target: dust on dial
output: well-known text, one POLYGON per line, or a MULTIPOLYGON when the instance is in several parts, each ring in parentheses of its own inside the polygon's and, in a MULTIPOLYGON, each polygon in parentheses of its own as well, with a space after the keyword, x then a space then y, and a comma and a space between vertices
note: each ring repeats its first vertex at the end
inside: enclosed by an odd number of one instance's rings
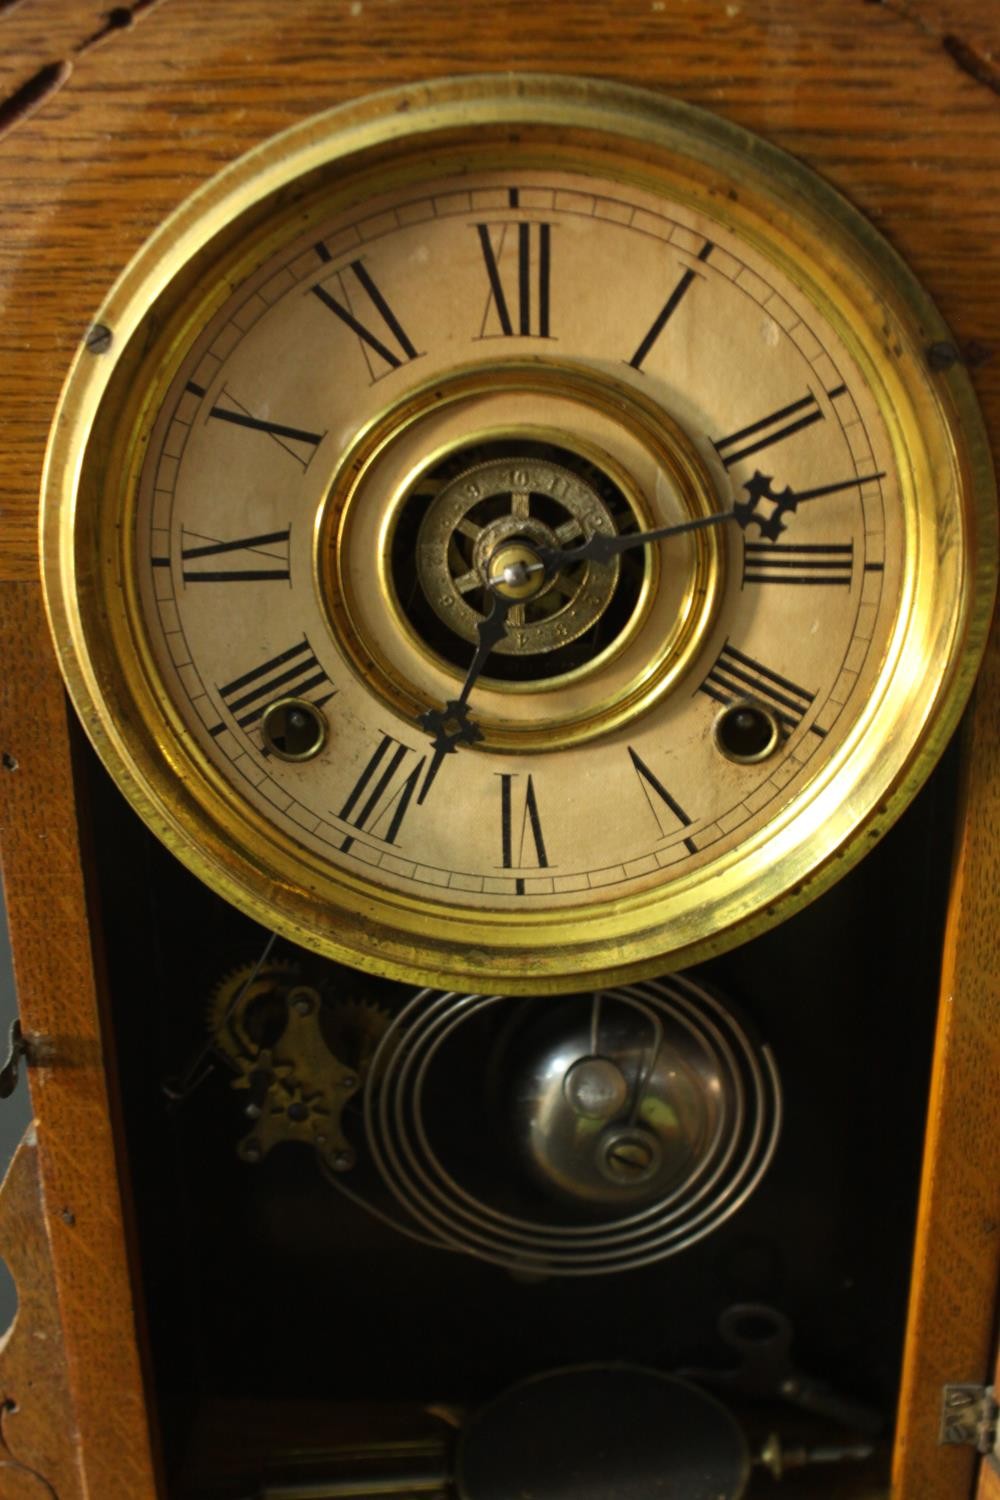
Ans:
POLYGON ((389 95, 357 135, 350 109, 288 135, 237 165, 195 203, 172 252, 155 239, 103 314, 122 352, 105 369, 83 354, 66 393, 83 467, 77 509, 96 508, 97 532, 78 526, 73 567, 53 543, 71 523, 56 464, 50 465, 50 596, 72 683, 93 732, 135 801, 184 858, 240 905, 301 942, 387 973, 533 992, 654 970, 731 942, 793 904, 833 853, 890 818, 926 771, 970 681, 986 605, 988 557, 972 550, 987 491, 974 412, 959 376, 936 389, 921 360, 915 315, 932 316, 908 281, 885 286, 900 354, 886 354, 883 307, 870 289, 889 253, 804 171, 765 151, 751 167, 742 134, 646 95, 555 80, 461 80, 415 94, 402 136, 389 95), (96 608, 78 586, 85 567, 98 577, 96 608), (151 282, 176 273, 151 307, 151 282))

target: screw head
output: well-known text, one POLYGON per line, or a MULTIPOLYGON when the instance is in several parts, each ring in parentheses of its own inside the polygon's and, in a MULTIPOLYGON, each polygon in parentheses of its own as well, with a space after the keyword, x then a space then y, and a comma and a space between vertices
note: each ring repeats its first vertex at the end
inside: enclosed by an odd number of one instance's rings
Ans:
POLYGON ((614 1129, 604 1134, 599 1147, 598 1164, 604 1176, 623 1187, 644 1183, 654 1176, 662 1162, 662 1150, 659 1141, 647 1131, 634 1128, 614 1129))
POLYGON ((88 351, 95 354, 107 352, 112 342, 112 331, 104 324, 95 324, 88 331, 85 338, 85 346, 88 351))

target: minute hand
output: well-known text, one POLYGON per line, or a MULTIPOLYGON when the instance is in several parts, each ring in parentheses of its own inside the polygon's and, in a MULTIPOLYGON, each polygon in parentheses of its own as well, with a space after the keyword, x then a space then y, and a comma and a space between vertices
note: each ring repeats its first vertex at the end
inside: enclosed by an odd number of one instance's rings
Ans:
MULTIPOLYGON (((553 570, 582 561, 608 562, 624 551, 685 533, 717 525, 736 519, 736 512, 732 509, 645 531, 613 535, 594 534, 579 546, 568 548, 535 547, 540 562, 547 570, 553 570)), ((526 571, 532 571, 537 565, 531 563, 526 571)))

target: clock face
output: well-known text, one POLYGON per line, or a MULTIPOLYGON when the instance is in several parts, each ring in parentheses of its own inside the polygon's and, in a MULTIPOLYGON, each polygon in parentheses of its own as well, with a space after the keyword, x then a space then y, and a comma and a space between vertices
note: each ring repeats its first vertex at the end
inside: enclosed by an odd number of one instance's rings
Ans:
POLYGON ((598 110, 575 84, 548 79, 525 97, 492 80, 438 87, 401 137, 389 103, 359 150, 342 114, 248 163, 145 256, 103 318, 123 347, 105 371, 86 353, 75 377, 83 411, 57 432, 49 515, 55 624, 88 722, 139 808, 204 876, 264 920, 312 946, 385 972, 510 990, 566 988, 649 971, 728 943, 804 898, 889 820, 925 773, 967 690, 989 599, 977 422, 960 380, 927 372, 913 287, 843 207, 782 158, 752 166, 744 138, 630 91, 610 90, 598 110), (65 441, 79 450, 79 487, 67 498, 65 441))

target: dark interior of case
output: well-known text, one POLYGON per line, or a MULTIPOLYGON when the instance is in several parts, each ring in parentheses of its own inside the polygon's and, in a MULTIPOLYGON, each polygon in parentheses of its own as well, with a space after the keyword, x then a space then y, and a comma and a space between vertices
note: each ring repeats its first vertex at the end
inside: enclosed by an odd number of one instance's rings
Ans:
MULTIPOLYGON (((93 815, 95 887, 106 943, 108 1011, 119 1071, 123 1173, 131 1202, 150 1382, 160 1420, 166 1493, 174 1500, 295 1500, 295 1496, 452 1495, 455 1452, 468 1417, 525 1378, 565 1367, 627 1365, 665 1372, 731 1369, 738 1361, 717 1330, 720 1316, 735 1304, 763 1304, 789 1320, 795 1369, 876 1414, 882 1431, 874 1438, 779 1397, 755 1400, 714 1390, 744 1430, 753 1456, 775 1432, 787 1448, 848 1450, 867 1437, 872 1457, 815 1463, 781 1479, 755 1464, 746 1495, 883 1495, 900 1369, 956 796, 956 756, 951 752, 912 807, 847 877, 783 925, 691 971, 737 1010, 774 1053, 783 1083, 786 1116, 774 1161, 754 1195, 718 1230, 679 1254, 622 1275, 534 1277, 415 1241, 336 1191, 308 1147, 283 1143, 254 1165, 238 1158, 245 1104, 224 1061, 207 1048, 207 1000, 223 974, 256 961, 269 935, 204 888, 141 825, 82 743, 78 762, 93 815)), ((452 1059, 455 1148, 484 1180, 504 1170, 506 1143, 480 1079, 484 1058, 452 1059)), ((330 964, 279 941, 273 950, 331 993, 398 1012, 414 988, 330 964)), ((344 1129, 359 1146, 354 1185, 367 1185, 360 1119, 348 1109, 344 1129)), ((689 1466, 663 1494, 700 1500, 689 1466)), ((560 1005, 558 997, 517 1002, 520 1014, 560 1005)), ((478 1029, 474 1049, 490 1053, 489 1029, 478 1029)))

